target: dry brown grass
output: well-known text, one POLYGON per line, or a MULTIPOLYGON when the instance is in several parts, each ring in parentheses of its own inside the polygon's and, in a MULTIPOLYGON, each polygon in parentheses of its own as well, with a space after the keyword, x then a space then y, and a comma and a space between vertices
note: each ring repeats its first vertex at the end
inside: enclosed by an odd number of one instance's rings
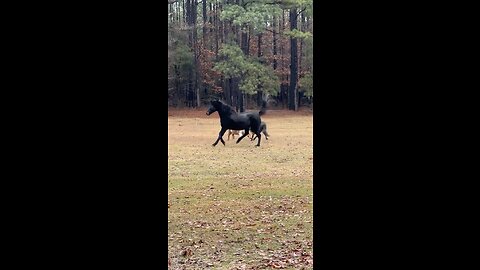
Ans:
POLYGON ((313 218, 312 213, 313 119, 310 113, 270 112, 261 119, 267 123, 270 138, 267 142, 262 135, 262 143, 259 148, 255 147, 255 143, 245 138, 238 144, 224 136, 226 147, 219 143, 216 147, 212 147, 220 129, 218 113, 205 116, 205 110, 192 110, 187 112, 169 111, 168 126, 168 198, 169 204, 168 217, 170 269, 257 269, 281 267, 285 269, 311 269, 313 260, 312 243, 313 239, 312 230, 313 218))

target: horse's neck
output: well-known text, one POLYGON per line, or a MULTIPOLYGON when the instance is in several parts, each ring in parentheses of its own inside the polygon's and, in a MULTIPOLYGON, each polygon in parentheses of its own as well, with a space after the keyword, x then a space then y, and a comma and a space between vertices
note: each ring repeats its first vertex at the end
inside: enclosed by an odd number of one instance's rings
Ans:
POLYGON ((221 119, 223 118, 227 118, 231 117, 232 113, 231 115, 231 112, 219 112, 219 115, 221 119))
POLYGON ((236 114, 236 112, 234 110, 227 106, 222 106, 221 110, 218 110, 219 115, 222 119, 222 115, 224 117, 228 117, 234 114, 236 114))

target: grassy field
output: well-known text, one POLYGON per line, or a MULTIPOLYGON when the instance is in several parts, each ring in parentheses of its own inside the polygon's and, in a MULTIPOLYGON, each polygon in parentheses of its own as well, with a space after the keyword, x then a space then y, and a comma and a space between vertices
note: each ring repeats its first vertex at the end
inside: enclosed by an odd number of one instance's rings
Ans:
POLYGON ((312 211, 313 189, 313 163, 313 118, 311 113, 292 113, 277 111, 270 111, 261 118, 268 125, 269 140, 262 138, 261 147, 255 147, 256 142, 252 142, 246 137, 238 144, 224 135, 226 146, 220 143, 216 147, 212 147, 220 129, 219 117, 216 112, 210 116, 205 115, 205 110, 193 111, 169 111, 168 125, 168 245, 169 269, 312 269, 313 259, 313 215, 312 211))

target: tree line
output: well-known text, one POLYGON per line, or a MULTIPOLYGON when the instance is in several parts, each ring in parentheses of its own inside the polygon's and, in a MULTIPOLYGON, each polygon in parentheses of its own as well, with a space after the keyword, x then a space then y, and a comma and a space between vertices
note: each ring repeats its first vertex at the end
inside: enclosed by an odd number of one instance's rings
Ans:
POLYGON ((313 105, 313 5, 311 0, 168 0, 168 98, 170 106, 200 107, 213 97, 220 97, 239 111, 243 111, 246 106, 261 105, 262 100, 269 100, 281 107, 296 111, 300 105, 313 105))

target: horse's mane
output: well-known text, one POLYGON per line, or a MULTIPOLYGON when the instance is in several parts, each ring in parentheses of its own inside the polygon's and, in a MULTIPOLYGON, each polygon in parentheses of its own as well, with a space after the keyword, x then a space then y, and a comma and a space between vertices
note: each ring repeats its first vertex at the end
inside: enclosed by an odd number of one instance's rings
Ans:
POLYGON ((232 113, 232 114, 236 113, 235 109, 229 105, 225 103, 224 102, 219 100, 219 101, 221 105, 220 111, 221 110, 226 113, 232 113))

